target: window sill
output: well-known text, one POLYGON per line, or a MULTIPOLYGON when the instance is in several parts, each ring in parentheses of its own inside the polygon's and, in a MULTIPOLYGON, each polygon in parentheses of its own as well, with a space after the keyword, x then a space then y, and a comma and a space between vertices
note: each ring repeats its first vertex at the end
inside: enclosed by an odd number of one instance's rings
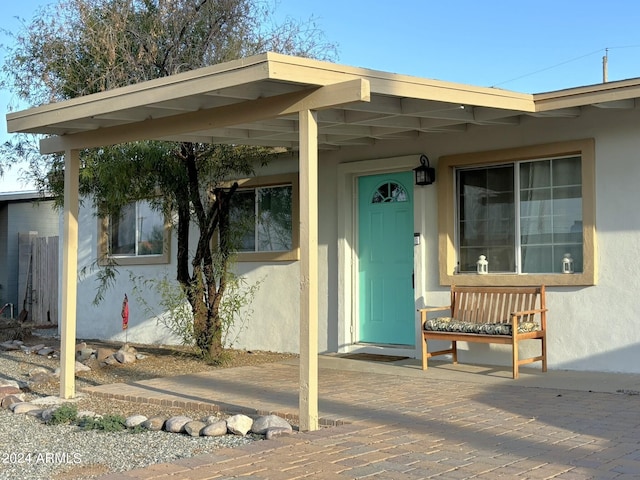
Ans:
POLYGON ((277 252, 248 252, 238 253, 236 257, 236 262, 265 262, 296 261, 300 259, 300 248, 289 251, 277 252))
POLYGON ((160 255, 131 257, 121 256, 123 257, 114 256, 107 259, 101 258, 98 262, 100 266, 105 266, 113 264, 120 266, 152 265, 158 265, 170 263, 168 254, 164 255, 160 255))
POLYGON ((595 285, 595 275, 586 273, 562 274, 480 274, 482 275, 472 273, 466 274, 448 275, 440 278, 441 285, 474 286, 535 286, 539 285, 554 286, 590 286, 595 285))

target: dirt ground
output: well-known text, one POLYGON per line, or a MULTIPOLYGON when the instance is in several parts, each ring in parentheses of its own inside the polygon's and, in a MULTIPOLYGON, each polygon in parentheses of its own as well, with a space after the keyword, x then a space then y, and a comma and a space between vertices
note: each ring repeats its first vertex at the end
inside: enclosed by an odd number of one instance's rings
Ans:
MULTIPOLYGON (((179 375, 220 368, 229 368, 275 362, 298 357, 296 355, 259 351, 226 350, 224 361, 221 365, 209 365, 192 354, 189 349, 176 346, 143 345, 130 343, 143 357, 133 363, 103 366, 93 357, 83 363, 90 367, 90 371, 76 373, 76 390, 79 394, 77 405, 79 410, 88 410, 102 414, 118 414, 126 416, 135 414, 152 415, 195 414, 202 415, 203 411, 193 412, 177 411, 169 407, 128 402, 91 396, 82 393, 83 387, 116 383, 129 383, 154 378, 179 375)), ((59 355, 42 356, 35 353, 27 354, 22 351, 0 351, 0 378, 14 379, 23 382, 30 382, 26 390, 28 399, 49 395, 58 396, 60 392, 59 380, 51 375, 47 381, 34 382, 30 381, 37 369, 43 368, 48 372, 52 372, 61 365, 59 355)), ((24 339, 25 345, 31 346, 41 344, 53 347, 59 352, 60 344, 59 339, 36 336, 24 339)), ((93 340, 78 340, 94 350, 101 348, 115 351, 122 347, 122 343, 93 340)))

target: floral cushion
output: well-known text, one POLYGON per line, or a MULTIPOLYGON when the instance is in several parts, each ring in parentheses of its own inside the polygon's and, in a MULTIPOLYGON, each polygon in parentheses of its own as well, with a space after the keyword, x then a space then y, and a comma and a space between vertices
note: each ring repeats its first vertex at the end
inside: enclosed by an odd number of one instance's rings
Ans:
MULTIPOLYGON (((432 331, 450 332, 459 333, 470 333, 492 335, 512 335, 512 325, 509 323, 491 323, 479 324, 471 322, 461 321, 448 317, 439 317, 434 319, 430 319, 425 322, 425 330, 432 331)), ((524 333, 539 330, 538 324, 534 322, 520 322, 518 325, 518 333, 524 333)))

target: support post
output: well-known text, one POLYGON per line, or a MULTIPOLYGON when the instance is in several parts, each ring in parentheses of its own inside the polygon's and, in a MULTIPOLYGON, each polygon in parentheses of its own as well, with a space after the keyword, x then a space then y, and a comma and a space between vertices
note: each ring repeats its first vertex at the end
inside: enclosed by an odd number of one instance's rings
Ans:
POLYGON ((79 187, 79 150, 65 150, 64 188, 63 236, 61 302, 61 352, 60 383, 60 397, 66 399, 75 397, 75 360, 77 287, 78 239, 79 187))
POLYGON ((301 255, 300 268, 300 388, 299 405, 300 427, 301 431, 311 431, 319 429, 318 416, 318 258, 318 176, 317 113, 309 110, 301 110, 299 116, 300 225, 300 251, 301 255))

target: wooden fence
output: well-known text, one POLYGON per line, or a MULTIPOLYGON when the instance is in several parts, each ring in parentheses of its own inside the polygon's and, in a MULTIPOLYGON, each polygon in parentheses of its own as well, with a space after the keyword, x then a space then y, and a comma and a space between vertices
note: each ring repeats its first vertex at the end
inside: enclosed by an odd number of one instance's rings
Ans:
POLYGON ((20 320, 39 325, 58 325, 58 262, 59 258, 58 241, 59 237, 37 237, 31 232, 21 234, 19 240, 19 303, 17 310, 20 320))

